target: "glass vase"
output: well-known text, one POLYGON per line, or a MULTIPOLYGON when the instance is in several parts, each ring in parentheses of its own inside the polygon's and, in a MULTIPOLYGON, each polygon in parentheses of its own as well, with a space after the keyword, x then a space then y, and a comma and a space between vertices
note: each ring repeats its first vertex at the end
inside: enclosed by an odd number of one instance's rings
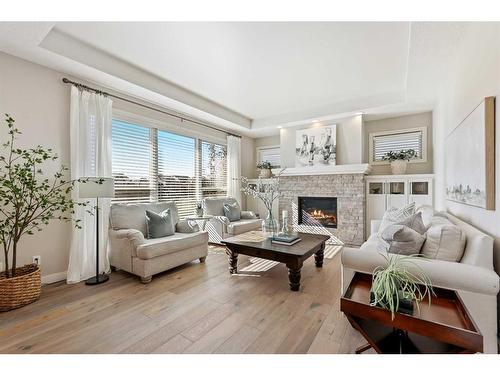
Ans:
POLYGON ((272 211, 268 211, 267 217, 263 220, 262 225, 262 231, 265 237, 269 238, 273 237, 278 233, 279 229, 279 224, 277 220, 273 217, 272 211))

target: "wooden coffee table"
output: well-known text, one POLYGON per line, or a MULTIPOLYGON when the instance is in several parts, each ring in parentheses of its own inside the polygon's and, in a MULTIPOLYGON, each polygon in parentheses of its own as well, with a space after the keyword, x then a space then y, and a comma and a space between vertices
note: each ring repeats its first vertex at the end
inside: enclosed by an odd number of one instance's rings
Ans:
POLYGON ((314 254, 316 267, 322 267, 324 254, 325 243, 330 237, 326 235, 317 234, 299 233, 301 241, 291 246, 272 244, 270 239, 265 238, 261 232, 253 231, 225 239, 221 242, 226 245, 229 264, 229 272, 233 274, 237 273, 237 268, 238 254, 246 255, 276 261, 286 264, 288 270, 290 290, 295 291, 300 290, 301 269, 304 261, 314 254))
POLYGON ((372 283, 372 275, 356 273, 348 288, 341 299, 341 311, 344 312, 351 325, 361 333, 369 343, 357 349, 355 353, 360 353, 370 348, 374 349, 378 353, 474 353, 483 351, 483 338, 479 330, 456 292, 439 288, 433 288, 436 295, 431 297, 431 306, 426 299, 420 303, 420 312, 415 306, 412 315, 397 312, 393 321, 389 310, 369 305, 369 296, 372 283))

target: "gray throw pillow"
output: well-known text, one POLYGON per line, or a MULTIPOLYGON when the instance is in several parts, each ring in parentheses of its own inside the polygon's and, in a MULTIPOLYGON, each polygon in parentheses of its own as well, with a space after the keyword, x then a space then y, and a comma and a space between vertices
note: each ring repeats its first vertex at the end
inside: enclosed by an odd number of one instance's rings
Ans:
POLYGON ((175 233, 175 229, 172 215, 170 209, 167 209, 162 212, 158 214, 152 211, 146 210, 147 228, 147 238, 158 238, 172 235, 175 233))
POLYGON ((397 224, 406 226, 410 228, 423 235, 427 231, 427 227, 424 225, 421 212, 419 212, 415 214, 408 217, 400 222, 396 223, 397 224))
POLYGON ((230 222, 237 221, 241 220, 241 209, 237 201, 232 203, 225 202, 223 205, 224 215, 228 218, 230 222))
POLYGON ((419 254, 426 237, 411 228, 403 225, 395 224, 388 227, 381 233, 379 241, 378 250, 383 250, 392 253, 406 255, 419 254))

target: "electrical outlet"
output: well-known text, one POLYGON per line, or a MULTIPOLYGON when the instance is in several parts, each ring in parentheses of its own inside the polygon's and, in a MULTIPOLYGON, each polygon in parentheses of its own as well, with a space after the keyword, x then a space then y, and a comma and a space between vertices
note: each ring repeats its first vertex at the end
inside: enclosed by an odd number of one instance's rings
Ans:
POLYGON ((33 263, 38 265, 39 267, 41 264, 41 256, 39 255, 35 255, 37 256, 33 256, 32 261, 33 259, 33 263))

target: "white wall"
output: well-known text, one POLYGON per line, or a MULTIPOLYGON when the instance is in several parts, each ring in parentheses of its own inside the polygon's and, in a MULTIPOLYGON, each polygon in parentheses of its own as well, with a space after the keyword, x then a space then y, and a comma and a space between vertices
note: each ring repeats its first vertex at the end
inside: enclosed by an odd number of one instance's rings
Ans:
MULTIPOLYGON (((8 113, 15 118, 17 127, 24 133, 19 137, 19 146, 24 147, 33 147, 39 145, 52 148, 60 155, 60 160, 49 169, 45 169, 49 175, 57 170, 61 163, 69 167, 70 162, 69 115, 69 98, 70 86, 61 82, 64 74, 0 52, 0 111, 3 131, 3 114, 8 113)), ((42 259, 41 265, 42 275, 46 281, 54 281, 56 277, 60 279, 66 273, 69 257, 71 224, 54 221, 40 233, 22 238, 18 252, 18 264, 31 263, 33 255, 41 255, 42 259)), ((199 130, 199 126, 186 122, 182 123, 166 115, 116 100, 113 104, 113 108, 148 117, 166 124, 164 128, 172 130, 172 126, 177 127, 180 133, 199 130)), ((242 176, 252 176, 255 168, 254 142, 252 138, 242 137, 241 147, 242 151, 242 176)), ((225 139, 223 133, 203 128, 203 135, 215 141, 225 139)), ((5 138, 5 132, 0 132, 2 143, 5 138)), ((0 260, 4 259, 2 253, 0 260)))
MULTIPOLYGON (((45 169, 49 176, 54 173, 61 163, 68 166, 70 161, 69 138, 69 87, 61 82, 62 74, 38 65, 33 64, 6 54, 0 53, 0 111, 2 115, 1 140, 5 140, 3 114, 8 113, 16 120, 16 124, 23 134, 19 136, 18 144, 22 147, 33 147, 39 145, 53 148, 61 158, 50 168, 45 169)), ((70 244, 71 224, 54 221, 44 231, 31 236, 26 236, 21 240, 18 252, 18 264, 31 263, 33 255, 41 255, 42 276, 66 271, 68 263, 68 251, 70 244)))
MULTIPOLYGON (((433 149, 432 120, 432 112, 426 112, 417 114, 396 117, 385 119, 369 121, 365 120, 364 125, 365 129, 364 142, 364 162, 369 163, 369 134, 379 132, 397 130, 420 127, 427 127, 427 162, 417 163, 409 163, 407 173, 411 174, 428 173, 433 173, 433 149)), ((385 165, 373 165, 372 174, 391 174, 391 169, 389 164, 385 165)))
MULTIPOLYGON (((337 164, 359 164, 363 162, 364 143, 363 134, 363 120, 361 115, 357 115, 349 118, 338 120, 332 123, 337 124, 337 164)), ((280 129, 281 163, 282 167, 295 167, 296 130, 305 129, 329 124, 316 124, 280 129)))
POLYGON ((438 209, 444 209, 468 222, 493 236, 495 240, 494 261, 496 271, 500 274, 500 109, 500 27, 496 24, 482 23, 469 24, 454 60, 456 65, 449 67, 449 74, 440 90, 433 117, 434 129, 434 167, 436 175, 436 204, 438 209), (496 96, 496 202, 496 211, 490 211, 445 200, 445 169, 446 137, 454 127, 487 96, 496 96))

